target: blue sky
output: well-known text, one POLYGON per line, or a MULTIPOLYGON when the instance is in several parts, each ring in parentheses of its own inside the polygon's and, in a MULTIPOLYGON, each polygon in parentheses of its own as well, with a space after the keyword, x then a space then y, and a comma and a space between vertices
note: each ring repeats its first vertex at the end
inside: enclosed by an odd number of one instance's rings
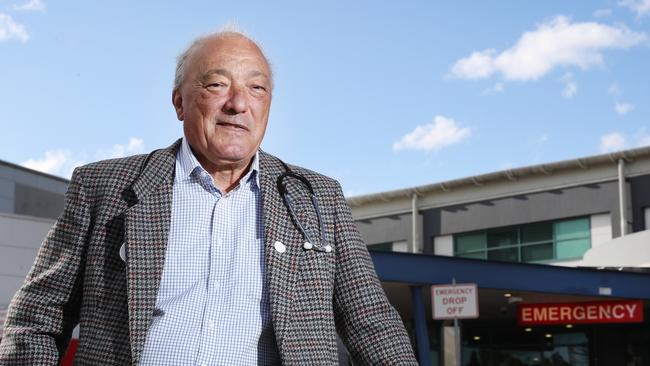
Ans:
POLYGON ((183 133, 170 102, 175 57, 193 38, 234 21, 261 43, 273 65, 276 85, 264 149, 289 162, 316 170, 340 180, 348 196, 420 185, 515 167, 573 158, 650 144, 650 0, 600 1, 445 1, 329 1, 315 2, 119 1, 103 2, 31 0, 0 0, 0 101, 3 142, 0 159, 68 177, 74 166, 100 159, 145 152, 170 144, 183 133))

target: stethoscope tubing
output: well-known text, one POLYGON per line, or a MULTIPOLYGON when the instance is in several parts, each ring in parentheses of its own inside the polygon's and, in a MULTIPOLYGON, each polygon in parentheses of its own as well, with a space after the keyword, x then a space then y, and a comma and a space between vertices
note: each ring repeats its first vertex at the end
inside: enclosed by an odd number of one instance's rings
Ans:
POLYGON ((320 209, 317 198, 315 194, 312 186, 308 179, 302 175, 290 169, 287 164, 281 161, 286 171, 279 175, 277 179, 277 183, 278 191, 288 209, 289 213, 301 232, 305 240, 306 240, 302 247, 307 250, 314 250, 328 253, 332 251, 332 246, 328 244, 327 234, 325 230, 320 209), (311 202, 316 215, 319 227, 320 240, 316 242, 312 239, 303 225, 298 218, 295 212, 292 201, 286 189, 287 184, 284 180, 288 178, 293 178, 299 181, 309 192, 311 202))

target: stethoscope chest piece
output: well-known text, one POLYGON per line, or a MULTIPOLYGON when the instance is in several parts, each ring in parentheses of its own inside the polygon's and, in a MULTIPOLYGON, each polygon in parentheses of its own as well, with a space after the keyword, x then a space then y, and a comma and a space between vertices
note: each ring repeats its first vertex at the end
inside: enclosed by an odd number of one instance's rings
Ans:
POLYGON ((311 243, 307 241, 303 244, 303 248, 306 250, 312 250, 323 251, 328 253, 332 252, 333 249, 331 245, 328 244, 321 248, 317 247, 316 247, 311 243))

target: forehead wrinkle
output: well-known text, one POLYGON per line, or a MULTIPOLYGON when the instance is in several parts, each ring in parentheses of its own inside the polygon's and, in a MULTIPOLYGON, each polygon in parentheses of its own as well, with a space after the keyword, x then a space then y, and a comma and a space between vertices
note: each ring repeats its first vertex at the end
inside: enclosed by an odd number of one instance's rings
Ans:
POLYGON ((201 75, 200 80, 204 81, 212 75, 215 74, 224 76, 228 78, 232 78, 232 74, 229 70, 218 68, 220 69, 210 69, 201 75))
MULTIPOLYGON (((210 76, 215 75, 221 75, 231 79, 233 78, 233 74, 229 71, 225 69, 220 68, 218 69, 210 69, 208 70, 200 76, 200 81, 206 81, 210 76)), ((253 70, 249 72, 245 75, 249 78, 260 77, 264 77, 268 82, 269 78, 268 75, 261 71, 257 70, 253 70)))

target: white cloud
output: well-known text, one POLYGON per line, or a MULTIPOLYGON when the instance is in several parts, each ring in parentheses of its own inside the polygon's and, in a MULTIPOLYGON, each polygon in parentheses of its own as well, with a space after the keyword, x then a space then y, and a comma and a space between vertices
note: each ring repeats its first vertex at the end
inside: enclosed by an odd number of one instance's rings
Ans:
POLYGON ((634 109, 634 105, 627 103, 616 102, 615 107, 615 109, 616 113, 622 116, 628 113, 634 109))
POLYGON ((492 49, 488 49, 483 51, 474 51, 471 55, 456 62, 452 68, 451 72, 452 76, 464 79, 473 79, 486 78, 492 75, 496 71, 495 58, 493 57, 496 53, 496 50, 492 49))
POLYGON ((467 127, 460 127, 453 119, 438 115, 435 117, 433 122, 424 125, 418 126, 411 132, 405 135, 393 144, 393 150, 398 151, 407 149, 428 151, 433 150, 438 150, 444 147, 461 142, 470 135, 471 129, 467 127))
POLYGON ((105 150, 99 150, 95 155, 97 159, 106 159, 119 158, 144 152, 144 141, 138 138, 132 137, 127 144, 117 144, 113 145, 111 149, 105 150))
MULTIPOLYGON (((44 157, 36 159, 30 159, 20 164, 25 167, 46 173, 65 177, 69 178, 75 168, 86 163, 88 156, 93 155, 85 153, 74 154, 68 150, 64 149, 46 151, 44 157)), ((132 137, 127 144, 115 144, 111 149, 100 149, 94 153, 95 159, 96 160, 122 157, 143 152, 144 148, 144 141, 138 138, 132 137)))
POLYGON ((14 10, 23 11, 35 11, 44 12, 46 9, 46 5, 40 0, 30 0, 25 3, 21 5, 14 5, 14 10))
POLYGON ((576 94, 577 90, 577 84, 574 79, 573 75, 571 73, 567 73, 562 77, 561 81, 565 83, 565 86, 562 92, 562 96, 566 99, 570 99, 576 94))
POLYGON ((70 151, 66 150, 52 150, 50 151, 46 151, 44 157, 39 159, 30 159, 22 163, 21 165, 28 168, 50 174, 60 174, 61 170, 70 159, 71 155, 70 151))
POLYGON ((618 96, 616 95, 620 95, 620 89, 617 84, 612 84, 608 89, 608 94, 618 96))
POLYGON ((598 9, 593 12, 593 16, 596 18, 601 18, 608 17, 612 15, 612 9, 606 8, 602 9, 598 9))
POLYGON ((635 12, 638 17, 648 14, 650 11, 650 0, 623 0, 619 2, 619 6, 623 6, 628 8, 634 12, 635 12))
POLYGON ((14 39, 18 40, 22 42, 26 42, 29 38, 29 36, 23 24, 18 23, 10 16, 4 13, 0 13, 0 42, 8 41, 14 39))
POLYGON ((538 79, 556 67, 576 66, 585 69, 593 65, 602 64, 602 51, 608 49, 626 49, 643 42, 648 36, 644 33, 633 32, 623 25, 611 26, 594 22, 581 22, 572 23, 568 17, 558 16, 549 21, 539 24, 536 30, 527 32, 522 35, 514 46, 499 53, 492 49, 471 52, 470 56, 458 60, 453 66, 450 72, 452 76, 463 79, 473 79, 486 78, 498 73, 502 74, 505 79, 525 81, 538 79))
POLYGON ((615 133, 610 133, 605 135, 601 137, 600 145, 600 149, 602 153, 622 150, 627 146, 627 139, 623 134, 618 132, 613 132, 615 133))
POLYGON ((630 148, 646 146, 650 146, 650 135, 647 133, 645 128, 640 128, 631 138, 620 132, 612 132, 601 137, 600 148, 601 152, 607 152, 618 151, 630 148))

